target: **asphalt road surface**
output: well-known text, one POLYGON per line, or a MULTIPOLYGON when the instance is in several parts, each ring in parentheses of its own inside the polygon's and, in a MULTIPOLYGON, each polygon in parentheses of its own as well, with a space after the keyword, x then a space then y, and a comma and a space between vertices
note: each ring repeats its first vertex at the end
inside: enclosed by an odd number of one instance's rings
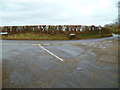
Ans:
POLYGON ((117 88, 118 86, 118 38, 115 34, 113 37, 98 39, 81 40, 69 41, 28 41, 6 40, 2 40, 2 75, 3 73, 2 82, 2 87, 5 88, 117 88))

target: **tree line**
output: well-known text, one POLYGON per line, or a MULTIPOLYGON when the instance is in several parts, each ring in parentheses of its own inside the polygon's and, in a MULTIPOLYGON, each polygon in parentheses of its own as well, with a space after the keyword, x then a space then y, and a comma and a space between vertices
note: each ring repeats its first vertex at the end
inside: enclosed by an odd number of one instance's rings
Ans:
POLYGON ((106 34, 112 33, 111 32, 109 28, 107 28, 99 26, 93 26, 95 25, 90 26, 76 25, 35 25, 33 26, 7 26, 1 27, 2 32, 7 32, 11 34, 22 33, 34 32, 37 33, 47 33, 49 34, 62 33, 66 32, 71 33, 85 33, 96 32, 100 32, 101 30, 101 33, 106 34))

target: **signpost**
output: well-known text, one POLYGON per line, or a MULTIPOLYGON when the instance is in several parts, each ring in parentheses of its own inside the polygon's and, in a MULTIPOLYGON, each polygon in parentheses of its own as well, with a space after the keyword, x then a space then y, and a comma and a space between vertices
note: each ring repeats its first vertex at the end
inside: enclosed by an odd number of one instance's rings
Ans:
POLYGON ((99 24, 99 35, 101 38, 102 34, 102 28, 99 24))
POLYGON ((8 36, 8 32, 0 32, 0 35, 3 36, 8 36))
POLYGON ((70 33, 69 36, 70 39, 74 39, 75 38, 75 34, 74 33, 70 33))

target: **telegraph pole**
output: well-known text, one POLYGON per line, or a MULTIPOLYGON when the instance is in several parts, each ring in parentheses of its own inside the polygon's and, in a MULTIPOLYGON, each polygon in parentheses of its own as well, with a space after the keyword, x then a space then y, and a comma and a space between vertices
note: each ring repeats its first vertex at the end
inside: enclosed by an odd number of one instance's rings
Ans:
MULTIPOLYGON (((118 28, 120 25, 120 0, 118 2, 118 28)), ((120 35, 118 35, 118 46, 120 43, 120 35)), ((120 58, 120 55, 118 55, 118 62, 119 63, 120 63, 120 59, 119 61, 120 58)), ((120 53, 120 47, 118 47, 118 54, 120 53)), ((120 72, 118 72, 118 75, 120 75, 120 72)), ((120 80, 118 80, 118 83, 120 83, 120 80)), ((120 87, 120 84, 118 84, 118 87, 120 87)))
POLYGON ((120 26, 120 0, 118 3, 118 23, 120 26))

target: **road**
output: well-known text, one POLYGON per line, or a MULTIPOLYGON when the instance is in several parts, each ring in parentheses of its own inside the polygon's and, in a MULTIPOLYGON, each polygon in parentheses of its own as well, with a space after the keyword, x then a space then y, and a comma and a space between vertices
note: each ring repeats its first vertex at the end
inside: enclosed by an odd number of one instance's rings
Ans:
POLYGON ((3 73, 2 82, 2 87, 5 88, 114 88, 118 87, 118 39, 116 35, 113 36, 113 37, 97 39, 82 40, 66 41, 28 41, 6 40, 2 40, 2 75, 3 73))

